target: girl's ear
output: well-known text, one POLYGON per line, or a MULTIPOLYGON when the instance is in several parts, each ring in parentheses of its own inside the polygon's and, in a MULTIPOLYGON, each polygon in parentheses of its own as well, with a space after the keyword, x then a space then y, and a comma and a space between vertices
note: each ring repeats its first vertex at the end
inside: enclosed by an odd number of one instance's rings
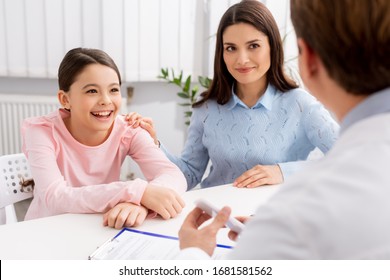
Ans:
POLYGON ((69 97, 68 93, 64 92, 66 91, 60 90, 57 95, 58 97, 58 99, 62 107, 67 110, 70 110, 70 106, 69 97))

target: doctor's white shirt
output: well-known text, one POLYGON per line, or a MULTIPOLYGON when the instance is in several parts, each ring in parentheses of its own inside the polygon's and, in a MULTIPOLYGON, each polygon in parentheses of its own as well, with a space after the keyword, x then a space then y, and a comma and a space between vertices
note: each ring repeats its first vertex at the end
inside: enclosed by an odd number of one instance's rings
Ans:
MULTIPOLYGON (((368 97, 348 114, 341 124, 340 136, 334 146, 322 160, 314 163, 298 174, 292 177, 268 203, 258 208, 254 217, 249 220, 235 247, 226 257, 230 259, 390 259, 390 171, 389 167, 390 155, 390 87, 368 97)), ((197 248, 188 248, 180 252, 179 259, 208 258, 208 254, 197 248)))

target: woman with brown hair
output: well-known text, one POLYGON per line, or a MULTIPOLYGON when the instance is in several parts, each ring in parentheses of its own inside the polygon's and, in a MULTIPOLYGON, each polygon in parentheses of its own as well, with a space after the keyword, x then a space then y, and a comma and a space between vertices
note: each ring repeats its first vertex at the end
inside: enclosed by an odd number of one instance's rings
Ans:
MULTIPOLYGON (((390 3, 386 0, 363 0, 359 1, 341 0, 291 0, 291 17, 298 38, 299 56, 299 65, 303 80, 312 93, 333 112, 341 124, 340 137, 324 159, 306 169, 284 185, 269 203, 259 207, 240 235, 235 247, 227 257, 231 259, 325 259, 329 260, 346 259, 390 260, 390 254, 390 190, 389 186, 390 178, 388 163, 390 156, 390 60, 389 54, 390 38, 390 3)), ((214 252, 217 231, 226 224, 231 209, 224 207, 211 224, 201 226, 202 222, 211 217, 198 208, 194 209, 184 222, 179 234, 182 258, 207 258, 214 252)), ((351 272, 356 272, 356 266, 351 266, 351 272)), ((234 238, 238 235, 230 232, 230 237, 234 238)))
MULTIPOLYGON (((233 183, 237 187, 256 187, 268 184, 279 184, 302 166, 302 161, 306 160, 310 152, 317 147, 324 153, 331 148, 338 135, 338 126, 329 113, 315 98, 301 88, 283 72, 284 60, 282 40, 276 23, 270 11, 260 1, 243 1, 230 7, 222 17, 217 32, 213 80, 210 88, 202 94, 200 99, 194 106, 186 144, 180 157, 172 155, 161 145, 168 158, 180 168, 186 177, 189 189, 200 183, 204 187, 233 183), (210 172, 202 182, 202 178, 209 161, 211 161, 210 172)), ((159 143, 151 120, 146 118, 139 124, 153 136, 156 143, 159 143)))

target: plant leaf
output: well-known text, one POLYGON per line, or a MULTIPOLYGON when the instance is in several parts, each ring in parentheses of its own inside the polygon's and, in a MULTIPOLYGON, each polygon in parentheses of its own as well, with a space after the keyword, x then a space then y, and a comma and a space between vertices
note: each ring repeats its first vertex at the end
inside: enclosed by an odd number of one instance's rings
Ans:
POLYGON ((160 75, 157 76, 157 78, 163 79, 167 80, 168 74, 168 68, 162 68, 160 69, 161 71, 160 75))
POLYGON ((212 79, 211 81, 211 79, 207 77, 200 76, 199 75, 198 80, 202 87, 203 86, 205 88, 209 88, 211 84, 212 79))
POLYGON ((165 77, 169 76, 168 75, 168 68, 164 68, 166 69, 162 68, 161 70, 161 74, 165 77))
POLYGON ((174 79, 175 75, 173 68, 171 68, 171 71, 172 79, 174 79))
POLYGON ((191 90, 192 94, 196 94, 197 93, 199 89, 198 85, 195 85, 192 90, 192 92, 191 90))
POLYGON ((188 93, 182 92, 177 93, 178 96, 182 98, 189 99, 189 97, 188 93))
POLYGON ((181 80, 177 79, 179 78, 174 78, 173 81, 173 83, 180 87, 181 87, 181 80))
MULTIPOLYGON (((191 90, 191 75, 187 76, 183 85, 182 81, 183 77, 183 69, 177 77, 173 68, 161 68, 161 74, 157 77, 163 79, 168 83, 172 83, 180 87, 181 91, 177 92, 177 94, 180 98, 187 99, 189 101, 182 103, 177 104, 181 106, 186 106, 191 108, 194 102, 196 102, 196 97, 199 90, 199 85, 194 85, 191 90)), ((200 85, 206 89, 210 87, 212 80, 207 77, 198 76, 198 80, 200 85)), ((192 115, 192 111, 185 111, 185 118, 190 118, 192 115)), ((190 120, 186 120, 184 124, 188 125, 190 124, 190 120)))
POLYGON ((178 78, 180 81, 180 85, 181 87, 181 83, 183 75, 183 69, 180 73, 180 74, 178 78))
POLYGON ((187 78, 183 88, 184 93, 185 92, 189 92, 190 87, 191 83, 191 76, 190 74, 187 78))

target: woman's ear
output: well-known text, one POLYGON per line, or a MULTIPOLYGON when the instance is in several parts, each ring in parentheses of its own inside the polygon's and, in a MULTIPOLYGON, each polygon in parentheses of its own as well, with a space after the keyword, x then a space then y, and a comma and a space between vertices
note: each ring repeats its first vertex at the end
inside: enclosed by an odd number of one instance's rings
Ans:
POLYGON ((62 107, 67 110, 70 110, 70 106, 69 97, 68 93, 64 92, 66 91, 60 90, 57 95, 58 97, 58 99, 62 107))

